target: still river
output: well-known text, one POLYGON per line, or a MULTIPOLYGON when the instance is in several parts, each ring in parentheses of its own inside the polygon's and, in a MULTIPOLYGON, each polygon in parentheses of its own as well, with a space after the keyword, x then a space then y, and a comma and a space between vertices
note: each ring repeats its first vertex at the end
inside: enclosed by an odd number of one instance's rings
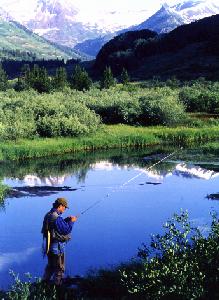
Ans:
MULTIPOLYGON (((48 159, 31 160, 20 163, 9 163, 1 165, 0 175, 4 182, 13 187, 20 187, 19 191, 5 201, 4 205, 0 210, 0 288, 7 289, 12 281, 8 270, 12 270, 22 278, 26 272, 30 272, 34 277, 41 277, 47 260, 42 258, 41 249, 42 239, 40 231, 43 217, 57 197, 66 197, 69 201, 70 209, 65 212, 63 216, 76 215, 90 207, 97 201, 102 200, 80 217, 74 226, 71 240, 66 247, 66 275, 84 275, 91 268, 108 267, 128 260, 136 255, 138 247, 144 242, 149 242, 151 234, 161 232, 163 223, 175 212, 179 213, 181 209, 188 210, 190 219, 205 231, 211 221, 210 212, 214 210, 219 211, 219 201, 206 199, 207 194, 219 192, 219 160, 213 157, 190 161, 175 156, 147 171, 148 167, 163 157, 163 155, 151 155, 152 149, 141 151, 118 151, 86 154, 82 155, 70 155, 48 159), (145 172, 134 180, 126 183, 132 178, 139 174, 144 168, 145 172), (66 188, 60 192, 61 187, 69 187, 73 190, 66 188)), ((174 150, 167 150, 167 154, 174 150)))

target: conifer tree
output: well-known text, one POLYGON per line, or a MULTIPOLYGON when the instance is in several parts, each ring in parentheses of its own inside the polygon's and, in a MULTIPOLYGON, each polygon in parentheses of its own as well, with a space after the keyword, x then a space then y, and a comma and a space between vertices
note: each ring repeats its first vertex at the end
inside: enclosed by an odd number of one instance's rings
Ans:
POLYGON ((106 88, 104 89, 109 89, 111 86, 115 86, 115 80, 113 76, 113 74, 110 67, 106 67, 106 68, 103 73, 103 76, 100 83, 101 89, 106 88))
POLYGON ((89 90, 92 84, 92 80, 90 78, 87 72, 82 68, 78 65, 76 65, 74 72, 71 78, 71 82, 70 83, 72 88, 80 91, 87 90, 89 90))
POLYGON ((39 66, 35 64, 31 70, 30 69, 29 67, 25 67, 25 68, 23 71, 24 77, 24 81, 27 86, 32 88, 38 91, 39 93, 50 92, 51 88, 51 82, 46 69, 44 67, 40 68, 39 66))
POLYGON ((5 91, 8 87, 8 78, 6 73, 2 67, 1 63, 0 66, 0 89, 1 91, 5 91))
POLYGON ((16 91, 20 91, 27 90, 31 87, 31 79, 30 81, 31 75, 30 66, 27 64, 26 64, 22 66, 20 76, 18 78, 17 82, 15 84, 14 88, 16 91))
POLYGON ((67 76, 66 69, 62 67, 56 69, 56 73, 53 79, 53 83, 52 84, 54 89, 63 89, 66 85, 67 87, 68 82, 67 81, 67 76))
POLYGON ((121 81, 123 85, 127 85, 128 84, 130 80, 130 79, 127 71, 124 67, 121 74, 121 81))

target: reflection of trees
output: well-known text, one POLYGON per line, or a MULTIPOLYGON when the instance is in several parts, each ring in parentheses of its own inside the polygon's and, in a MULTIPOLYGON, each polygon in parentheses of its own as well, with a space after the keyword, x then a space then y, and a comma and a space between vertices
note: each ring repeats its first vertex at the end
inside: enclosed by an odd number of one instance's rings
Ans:
POLYGON ((74 174, 77 179, 78 183, 84 183, 85 181, 86 176, 88 169, 82 169, 78 171, 78 172, 74 174))
POLYGON ((4 200, 7 193, 9 189, 9 187, 1 183, 2 178, 1 180, 0 178, 0 209, 4 209, 5 208, 5 204, 4 200))
MULTIPOLYGON (((121 167, 134 167, 147 168, 160 159, 158 155, 154 155, 156 152, 164 155, 174 150, 155 147, 149 148, 141 149, 116 149, 103 151, 87 152, 70 154, 46 158, 25 160, 26 161, 17 161, 5 162, 1 164, 0 175, 2 177, 17 178, 23 180, 25 176, 32 175, 39 178, 43 182, 47 178, 57 178, 57 180, 65 177, 74 175, 79 183, 83 183, 85 180, 87 172, 91 169, 93 164, 99 161, 108 161, 113 164, 117 164, 121 167), (153 154, 155 158, 151 160, 146 160, 145 157, 153 154)), ((163 171, 171 171, 172 167, 169 163, 163 163, 158 165, 153 169, 159 173, 163 171)))
POLYGON ((36 159, 32 159, 21 161, 16 161, 2 162, 0 170, 0 177, 4 178, 5 177, 23 179, 25 175, 32 174, 41 178, 44 178, 50 176, 57 176, 70 175, 74 174, 77 178, 79 182, 84 181, 87 172, 90 168, 91 164, 101 160, 108 160, 109 162, 123 166, 127 165, 130 166, 134 164, 140 167, 147 165, 144 161, 144 156, 152 154, 158 151, 164 151, 163 149, 153 148, 151 147, 147 149, 118 149, 102 151, 88 152, 68 154, 59 156, 49 157, 36 159))

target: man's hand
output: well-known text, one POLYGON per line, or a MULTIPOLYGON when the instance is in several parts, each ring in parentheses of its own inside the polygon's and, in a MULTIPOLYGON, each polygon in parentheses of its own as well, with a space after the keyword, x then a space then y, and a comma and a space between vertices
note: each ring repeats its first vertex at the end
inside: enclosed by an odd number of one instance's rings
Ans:
POLYGON ((70 216, 71 222, 76 222, 77 218, 77 216, 70 216))

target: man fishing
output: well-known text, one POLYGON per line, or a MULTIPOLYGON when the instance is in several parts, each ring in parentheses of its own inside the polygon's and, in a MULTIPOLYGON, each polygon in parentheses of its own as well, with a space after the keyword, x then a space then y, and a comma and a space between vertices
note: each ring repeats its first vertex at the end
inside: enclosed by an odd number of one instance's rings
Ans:
POLYGON ((54 276, 55 283, 58 287, 61 285, 65 269, 65 257, 64 252, 66 243, 70 240, 71 236, 70 235, 74 223, 78 218, 75 216, 70 216, 64 219, 60 216, 68 207, 67 199, 63 198, 57 198, 53 204, 53 208, 45 215, 43 223, 42 232, 43 236, 46 241, 45 254, 47 254, 48 262, 44 272, 43 279, 44 280, 49 282, 50 278, 54 276))

